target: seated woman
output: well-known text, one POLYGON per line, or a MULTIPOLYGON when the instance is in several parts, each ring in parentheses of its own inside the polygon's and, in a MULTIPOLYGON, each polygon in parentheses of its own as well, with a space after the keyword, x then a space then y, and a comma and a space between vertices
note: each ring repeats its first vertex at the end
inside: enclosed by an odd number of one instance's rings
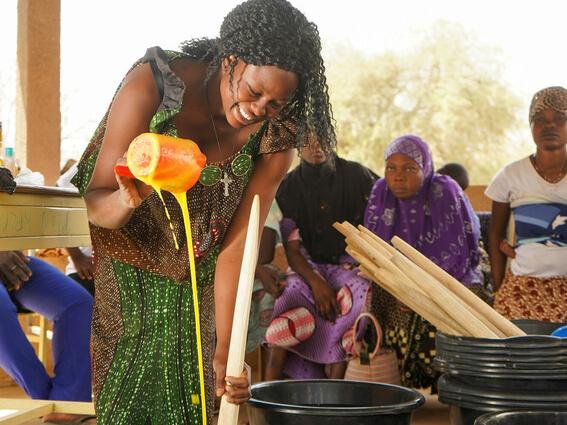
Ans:
POLYGON ((276 245, 281 239, 279 224, 283 215, 275 199, 272 204, 264 225, 260 240, 257 265, 255 271, 255 277, 253 288, 246 348, 246 353, 253 352, 256 348, 260 346, 270 322, 272 312, 275 300, 282 292, 285 284, 284 275, 276 266, 271 264, 274 259, 276 245))
POLYGON ((324 377, 324 367, 329 364, 328 373, 330 378, 343 378, 346 367, 346 354, 341 343, 343 335, 353 326, 354 322, 366 304, 370 283, 357 275, 357 270, 352 267, 353 261, 345 252, 345 240, 331 225, 336 221, 347 220, 356 225, 361 223, 369 193, 376 176, 369 170, 360 164, 339 158, 332 154, 325 154, 316 140, 301 149, 301 164, 287 175, 278 191, 277 200, 283 214, 281 226, 283 240, 289 264, 285 288, 275 303, 271 323, 267 330, 266 341, 269 346, 265 380, 280 379, 285 376, 298 379, 324 377))
MULTIPOLYGON (((0 251, 0 367, 33 399, 77 401, 91 401, 91 362, 89 341, 93 302, 92 297, 74 281, 49 264, 33 257, 25 256, 21 251, 0 251), (20 306, 28 310, 36 312, 53 322, 52 354, 54 365, 54 374, 50 376, 23 331, 18 320, 17 310, 20 306)), ((90 418, 60 413, 51 413, 43 417, 45 421, 57 421, 57 423, 76 423, 80 420, 85 422, 90 418)))
POLYGON ((496 291, 494 308, 509 319, 529 319, 556 322, 567 322, 567 239, 567 141, 567 89, 560 87, 549 87, 535 94, 530 106, 529 119, 533 138, 536 145, 536 153, 505 166, 494 178, 486 190, 486 195, 492 199, 492 216, 489 237, 492 274, 496 291), (515 228, 515 245, 513 248, 505 239, 511 211, 513 213, 515 228), (510 270, 506 272, 506 255, 512 259, 510 270))
MULTIPOLYGON (((394 235, 400 237, 477 294, 482 294, 481 276, 478 269, 479 259, 478 247, 479 231, 470 202, 456 182, 452 178, 434 173, 434 169, 431 152, 427 144, 417 136, 405 135, 393 141, 385 150, 385 178, 376 182, 372 190, 365 214, 364 225, 386 241, 390 241, 394 235)), ((397 350, 403 384, 414 388, 426 388, 435 384, 436 374, 432 367, 432 360, 435 354, 435 327, 400 303, 385 290, 375 289, 373 296, 373 309, 384 330, 385 345, 397 350)))

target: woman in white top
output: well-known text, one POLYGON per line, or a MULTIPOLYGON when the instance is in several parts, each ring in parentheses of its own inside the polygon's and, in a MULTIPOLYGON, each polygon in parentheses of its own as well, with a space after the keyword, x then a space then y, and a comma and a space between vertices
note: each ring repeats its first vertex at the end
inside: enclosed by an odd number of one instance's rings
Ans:
POLYGON ((567 322, 567 177, 567 89, 560 87, 549 87, 535 94, 530 107, 529 118, 533 138, 536 145, 536 153, 505 166, 494 178, 486 190, 486 195, 493 200, 489 243, 492 275, 496 291, 494 308, 510 319, 530 319, 557 322, 567 322), (511 211, 515 226, 515 241, 506 241, 506 233, 511 211), (511 258, 510 270, 506 271, 506 256, 511 258))

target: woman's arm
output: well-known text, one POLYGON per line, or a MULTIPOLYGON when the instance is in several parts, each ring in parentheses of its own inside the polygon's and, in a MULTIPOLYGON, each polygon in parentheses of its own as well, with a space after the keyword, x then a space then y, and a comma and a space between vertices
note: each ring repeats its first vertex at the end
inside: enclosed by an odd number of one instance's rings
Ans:
POLYGON ((264 288, 272 297, 277 298, 285 288, 281 281, 280 272, 270 265, 274 258, 275 247, 276 243, 276 231, 269 227, 264 226, 259 245, 258 260, 255 271, 255 278, 260 279, 264 288))
POLYGON ((68 255, 71 259, 75 268, 77 273, 81 279, 93 280, 95 267, 93 257, 88 255, 84 254, 79 247, 67 247, 66 250, 68 255))
POLYGON ((106 129, 101 148, 92 177, 84 195, 89 220, 97 226, 116 229, 126 224, 133 212, 151 192, 151 188, 137 180, 125 177, 116 177, 114 167, 119 159, 123 157, 133 139, 140 134, 148 131, 150 121, 160 103, 159 95, 148 64, 144 64, 133 70, 125 79, 111 106, 106 129))
POLYGON ((216 374, 216 387, 217 395, 221 395, 224 391, 225 385, 225 375, 238 282, 251 205, 255 194, 259 194, 260 202, 260 224, 263 226, 278 187, 289 168, 294 155, 292 149, 284 152, 262 155, 255 165, 254 170, 243 198, 232 220, 221 248, 217 262, 215 274, 215 317, 217 336, 217 343, 214 362, 214 367, 216 374))
POLYGON ((259 244, 258 263, 259 265, 272 263, 274 257, 276 242, 276 231, 271 228, 264 226, 262 231, 260 240, 259 244))
POLYGON ((491 273, 494 284, 494 289, 498 290, 501 284, 505 274, 506 262, 506 255, 503 254, 500 249, 500 243, 506 236, 506 232, 510 216, 510 204, 493 201, 492 204, 492 211, 489 230, 489 252, 491 267, 491 273))

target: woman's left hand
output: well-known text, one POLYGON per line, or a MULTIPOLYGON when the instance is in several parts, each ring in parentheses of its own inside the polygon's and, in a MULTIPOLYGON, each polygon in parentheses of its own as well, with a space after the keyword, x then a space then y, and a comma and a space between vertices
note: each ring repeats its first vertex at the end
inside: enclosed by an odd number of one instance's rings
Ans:
POLYGON ((318 314, 325 320, 334 323, 337 317, 340 313, 340 308, 336 298, 336 293, 329 283, 317 273, 315 273, 315 279, 309 282, 315 304, 318 314))
POLYGON ((250 388, 251 384, 250 379, 250 374, 247 368, 244 369, 240 377, 226 376, 226 363, 228 355, 224 350, 217 350, 213 362, 213 368, 215 372, 216 396, 219 397, 226 393, 227 401, 234 404, 244 404, 251 396, 250 388))

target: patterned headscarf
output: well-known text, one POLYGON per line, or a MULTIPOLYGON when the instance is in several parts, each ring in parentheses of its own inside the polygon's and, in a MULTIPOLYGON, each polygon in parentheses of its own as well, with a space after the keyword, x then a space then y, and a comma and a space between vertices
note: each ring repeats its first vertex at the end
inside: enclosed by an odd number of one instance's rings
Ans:
POLYGON ((404 135, 394 140, 386 149, 384 155, 384 160, 387 161, 390 156, 397 153, 403 154, 415 161, 423 171, 424 176, 428 176, 433 173, 433 166, 432 155, 427 144, 423 140, 416 136, 412 135, 404 135))
POLYGON ((366 209, 364 223, 366 227, 388 242, 396 235, 414 247, 461 282, 471 284, 480 282, 478 242, 480 230, 474 218, 474 213, 467 198, 456 182, 449 177, 435 174, 431 152, 427 144, 417 136, 407 135, 394 140, 385 150, 385 159, 396 153, 403 154, 414 160, 422 169, 424 178, 422 186, 416 195, 408 199, 398 199, 389 189, 384 178, 377 181, 372 190, 366 209))
POLYGON ((559 86, 554 86, 543 89, 537 92, 532 99, 529 111, 529 122, 532 123, 535 115, 543 110, 550 109, 567 115, 567 89, 559 86))

